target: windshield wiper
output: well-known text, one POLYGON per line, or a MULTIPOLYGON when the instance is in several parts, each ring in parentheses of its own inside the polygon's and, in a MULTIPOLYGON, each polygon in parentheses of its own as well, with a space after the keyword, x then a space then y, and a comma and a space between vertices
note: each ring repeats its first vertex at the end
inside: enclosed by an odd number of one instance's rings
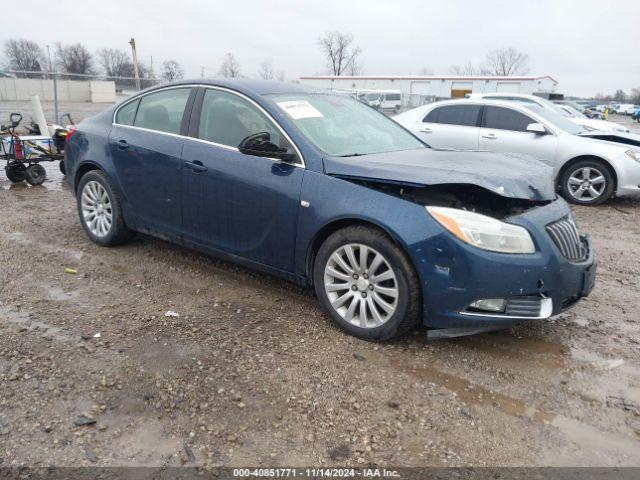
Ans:
POLYGON ((366 154, 358 153, 352 153, 350 154, 340 155, 337 157, 352 157, 359 156, 363 156, 366 154))

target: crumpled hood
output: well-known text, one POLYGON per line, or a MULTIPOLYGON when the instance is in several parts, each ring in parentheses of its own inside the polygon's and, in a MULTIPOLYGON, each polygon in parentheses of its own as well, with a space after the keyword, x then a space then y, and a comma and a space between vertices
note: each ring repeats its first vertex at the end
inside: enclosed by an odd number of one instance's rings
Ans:
POLYGON ((554 185, 552 168, 530 157, 514 154, 509 154, 480 151, 457 151, 430 149, 413 150, 348 157, 327 157, 323 158, 325 171, 329 175, 415 185, 470 184, 482 187, 504 197, 541 201, 554 200, 556 196, 554 185))
POLYGON ((640 146, 640 135, 632 133, 619 132, 615 131, 592 131, 580 133, 580 136, 591 138, 597 140, 599 140, 617 144, 622 146, 627 145, 638 147, 640 146))

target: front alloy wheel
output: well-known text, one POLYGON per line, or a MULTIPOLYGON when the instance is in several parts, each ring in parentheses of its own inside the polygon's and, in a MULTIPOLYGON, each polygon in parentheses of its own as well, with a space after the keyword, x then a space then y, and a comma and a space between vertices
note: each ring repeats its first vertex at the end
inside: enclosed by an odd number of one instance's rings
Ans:
POLYGON ((365 329, 378 327, 386 323, 396 311, 398 298, 398 283, 395 275, 386 258, 379 252, 363 244, 353 243, 338 248, 330 256, 324 271, 324 288, 334 310, 347 322, 365 329))
POLYGON ((362 225, 354 225, 334 232, 321 245, 315 257, 313 273, 314 288, 320 304, 336 326, 359 338, 369 340, 387 340, 411 331, 418 323, 422 306, 420 285, 413 267, 406 253, 382 231, 376 228, 362 225))
POLYGON ((614 187, 613 178, 609 170, 601 162, 594 160, 585 160, 576 163, 566 170, 562 177, 562 188, 565 198, 572 203, 587 205, 599 205, 605 201, 613 195, 614 187))

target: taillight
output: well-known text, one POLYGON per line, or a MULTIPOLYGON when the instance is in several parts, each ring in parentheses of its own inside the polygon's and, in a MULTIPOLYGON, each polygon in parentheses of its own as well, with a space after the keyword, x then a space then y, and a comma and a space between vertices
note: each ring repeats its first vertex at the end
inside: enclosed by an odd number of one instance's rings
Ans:
POLYGON ((65 141, 65 142, 67 145, 71 137, 75 132, 76 131, 75 127, 71 126, 69 126, 68 128, 67 126, 67 131, 65 141))

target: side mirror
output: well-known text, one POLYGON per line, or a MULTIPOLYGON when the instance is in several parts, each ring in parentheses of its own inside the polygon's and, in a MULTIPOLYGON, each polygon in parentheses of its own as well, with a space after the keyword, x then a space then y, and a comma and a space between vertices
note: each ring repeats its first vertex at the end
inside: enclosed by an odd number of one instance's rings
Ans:
POLYGON ((295 153, 290 153, 287 149, 279 147, 279 146, 271 142, 270 135, 268 132, 262 132, 246 136, 239 144, 238 149, 242 154, 279 159, 287 162, 291 162, 295 161, 296 157, 295 153))
POLYGON ((536 122, 537 123, 532 123, 527 125, 526 130, 528 132, 534 133, 538 135, 545 135, 548 133, 545 127, 541 124, 536 122))

